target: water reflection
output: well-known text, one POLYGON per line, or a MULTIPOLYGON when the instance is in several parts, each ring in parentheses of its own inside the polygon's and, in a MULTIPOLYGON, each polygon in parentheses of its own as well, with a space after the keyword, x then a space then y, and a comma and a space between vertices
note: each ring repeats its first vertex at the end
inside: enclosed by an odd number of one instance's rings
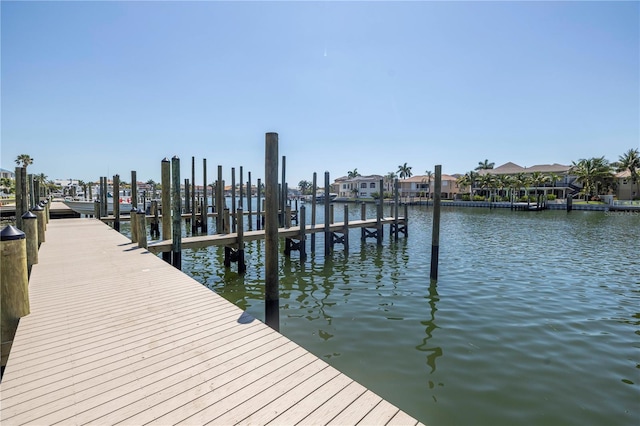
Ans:
POLYGON ((422 343, 415 348, 420 351, 429 353, 426 357, 426 362, 430 369, 430 373, 434 373, 436 370, 436 359, 442 356, 443 352, 441 347, 437 346, 429 346, 429 340, 433 338, 433 333, 438 327, 435 321, 435 314, 437 310, 436 304, 440 299, 437 290, 437 284, 433 281, 429 287, 429 296, 425 297, 428 301, 430 317, 428 320, 419 322, 426 327, 425 332, 427 336, 422 339, 422 343))

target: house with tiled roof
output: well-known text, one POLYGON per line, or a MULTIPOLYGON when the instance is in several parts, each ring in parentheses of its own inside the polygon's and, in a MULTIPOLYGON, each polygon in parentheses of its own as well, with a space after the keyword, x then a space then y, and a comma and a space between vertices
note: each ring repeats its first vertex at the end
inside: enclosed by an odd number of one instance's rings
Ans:
MULTIPOLYGON (((433 196, 435 179, 435 175, 432 175, 430 180, 426 175, 416 175, 406 179, 399 179, 399 196, 404 199, 425 198, 429 195, 431 199, 433 196)), ((457 183, 457 178, 453 176, 445 174, 441 174, 441 197, 444 199, 453 199, 460 191, 459 185, 457 183)))

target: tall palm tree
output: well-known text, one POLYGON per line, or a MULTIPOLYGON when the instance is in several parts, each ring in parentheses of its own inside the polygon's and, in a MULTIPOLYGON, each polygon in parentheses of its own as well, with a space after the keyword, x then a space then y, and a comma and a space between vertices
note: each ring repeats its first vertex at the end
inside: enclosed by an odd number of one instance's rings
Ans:
POLYGON ((490 172, 479 177, 478 181, 480 185, 480 187, 486 190, 488 195, 489 201, 491 201, 491 192, 495 185, 495 175, 491 174, 490 172))
POLYGON ((347 177, 350 179, 353 178, 360 176, 361 176, 356 167, 353 171, 348 171, 347 177))
POLYGON ((401 179, 406 179, 412 176, 412 172, 411 171, 412 167, 407 165, 406 161, 403 165, 398 166, 398 174, 401 179))
POLYGON ((433 172, 429 170, 426 170, 425 173, 425 178, 423 178, 423 182, 426 182, 427 184, 427 202, 430 198, 430 184, 433 178, 433 172))
POLYGON ((486 160, 479 162, 477 168, 476 166, 475 170, 482 170, 493 169, 495 164, 494 162, 489 162, 488 159, 484 159, 486 160))
POLYGON ((576 180, 583 185, 583 193, 588 204, 589 197, 595 192, 597 192, 598 187, 603 184, 613 176, 612 168, 608 161, 603 157, 595 157, 588 159, 581 159, 577 162, 573 161, 570 171, 576 176, 576 180))
POLYGON ((513 180, 514 188, 517 189, 518 193, 523 189, 525 190, 527 198, 527 202, 529 199, 529 193, 528 189, 527 189, 530 183, 530 178, 526 174, 521 172, 521 173, 516 174, 513 178, 513 180))
POLYGON ((461 176, 456 180, 458 184, 461 189, 464 188, 469 187, 469 196, 471 201, 473 201, 474 189, 479 176, 477 172, 473 171, 468 171, 465 175, 461 176))
POLYGON ((632 181, 635 183, 637 187, 636 194, 640 193, 640 153, 638 149, 631 149, 619 157, 619 161, 615 164, 617 165, 616 171, 620 172, 628 170, 630 173, 632 181))
POLYGON ((22 163, 22 167, 27 167, 27 166, 32 164, 34 160, 27 154, 22 154, 18 155, 15 161, 18 166, 22 163))
POLYGON ((388 192, 391 192, 391 188, 393 183, 398 176, 395 172, 388 172, 384 177, 384 181, 385 187, 388 192))
POLYGON ((498 190, 504 194, 501 196, 505 196, 504 193, 504 189, 506 188, 510 188, 512 184, 513 179, 511 175, 503 174, 497 176, 496 183, 497 189, 500 189, 498 190))

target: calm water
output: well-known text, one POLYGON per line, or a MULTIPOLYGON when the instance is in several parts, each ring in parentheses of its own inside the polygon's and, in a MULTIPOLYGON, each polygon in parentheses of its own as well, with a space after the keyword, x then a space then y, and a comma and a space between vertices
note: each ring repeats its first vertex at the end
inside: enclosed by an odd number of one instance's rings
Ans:
MULTIPOLYGON (((348 255, 339 244, 331 258, 323 257, 323 236, 318 233, 315 252, 302 264, 295 252, 290 260, 282 256, 280 278, 281 332, 288 337, 426 424, 546 424, 636 425, 640 418, 640 214, 589 212, 517 212, 470 208, 442 209, 439 278, 437 285, 430 285, 431 208, 415 207, 410 209, 409 238, 393 242, 386 232, 382 248, 371 239, 361 244, 359 230, 351 230, 351 246, 348 255)), ((247 275, 222 268, 223 248, 213 248, 184 252, 182 270, 257 318, 264 320, 264 245, 256 242, 246 245, 247 275)), ((360 218, 359 208, 352 206, 351 219, 360 218)), ((341 221, 342 205, 336 204, 336 221, 341 221)), ((372 205, 367 217, 375 217, 372 205)))

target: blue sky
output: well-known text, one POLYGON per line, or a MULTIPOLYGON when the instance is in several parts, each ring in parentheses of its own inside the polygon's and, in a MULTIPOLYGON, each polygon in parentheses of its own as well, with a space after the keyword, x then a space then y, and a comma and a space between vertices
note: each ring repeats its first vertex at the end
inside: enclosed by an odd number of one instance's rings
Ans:
POLYGON ((13 170, 16 156, 25 153, 35 158, 30 172, 46 174, 50 179, 71 177, 89 181, 118 173, 127 182, 133 169, 140 180, 160 180, 160 161, 165 157, 180 156, 183 179, 190 177, 191 156, 196 156, 197 183, 201 180, 202 157, 207 159, 209 182, 214 180, 218 164, 223 166, 227 183, 231 166, 252 172, 253 180, 264 175, 264 133, 279 132, 279 154, 287 156, 287 180, 290 186, 328 170, 334 179, 356 168, 363 174, 386 174, 406 162, 417 175, 442 163, 444 174, 465 173, 485 158, 499 165, 510 160, 523 166, 557 162, 565 165, 584 157, 603 156, 613 162, 628 149, 640 147, 640 2, 82 2, 1 2, 1 77, 2 91, 1 166, 13 170))

